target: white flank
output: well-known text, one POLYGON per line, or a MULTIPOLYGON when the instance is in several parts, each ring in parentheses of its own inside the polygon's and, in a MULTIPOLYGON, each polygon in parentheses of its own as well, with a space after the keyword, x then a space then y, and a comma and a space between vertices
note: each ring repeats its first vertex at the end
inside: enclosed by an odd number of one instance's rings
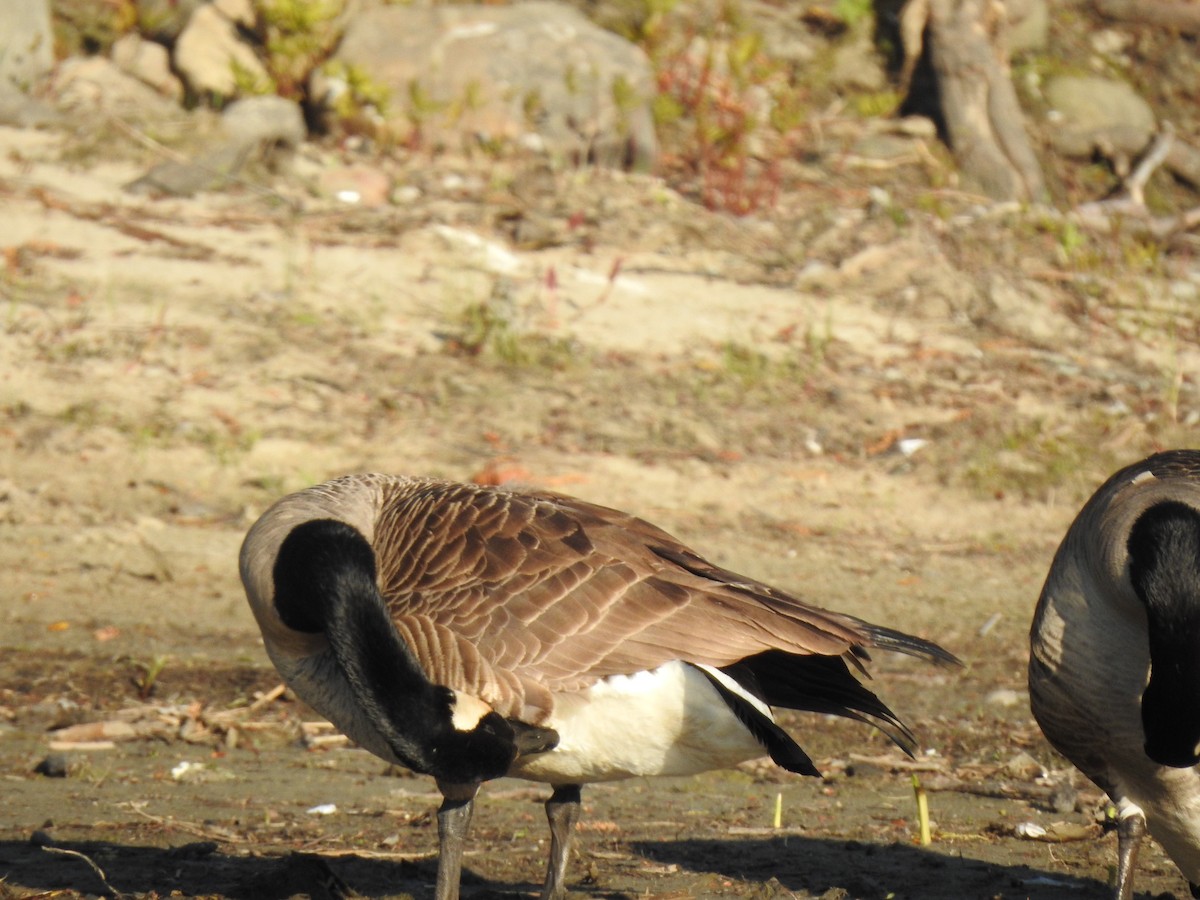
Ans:
MULTIPOLYGON (((730 766, 765 755, 765 751, 741 724, 704 673, 682 662, 672 662, 650 671, 608 678, 579 693, 556 696, 556 711, 545 725, 556 729, 561 739, 555 750, 520 760, 510 774, 531 780, 555 783, 584 783, 654 775, 686 775, 730 766)), ((714 673, 723 683, 770 716, 770 711, 722 674, 714 673)))

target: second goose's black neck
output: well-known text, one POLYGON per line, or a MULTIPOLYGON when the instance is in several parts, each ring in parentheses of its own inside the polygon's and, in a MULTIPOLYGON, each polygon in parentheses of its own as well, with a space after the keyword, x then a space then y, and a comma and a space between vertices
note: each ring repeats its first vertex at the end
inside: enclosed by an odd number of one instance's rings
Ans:
POLYGON ((1149 682, 1142 696, 1142 718, 1148 756, 1161 765, 1184 767, 1200 764, 1200 603, 1200 512, 1184 503, 1167 501, 1150 506, 1136 521, 1128 537, 1129 575, 1133 589, 1146 608, 1151 669, 1149 682))

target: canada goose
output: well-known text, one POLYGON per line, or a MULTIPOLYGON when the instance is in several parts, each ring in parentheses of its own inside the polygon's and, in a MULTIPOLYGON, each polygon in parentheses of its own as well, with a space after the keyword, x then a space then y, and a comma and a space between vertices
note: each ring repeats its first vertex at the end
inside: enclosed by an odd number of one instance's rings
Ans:
POLYGON ((1200 450, 1163 452, 1119 471, 1101 486, 1076 517, 1055 555, 1032 623, 1029 686, 1032 711, 1049 741, 1110 797, 1118 812, 1118 868, 1114 897, 1131 900, 1138 845, 1147 828, 1188 879, 1193 898, 1200 895, 1200 727, 1200 450))
POLYGON ((435 777, 445 799, 439 811, 438 900, 457 898, 465 836, 479 783, 506 774, 549 784, 550 858, 542 897, 563 897, 569 838, 579 812, 581 784, 644 775, 687 775, 767 755, 791 772, 819 775, 810 758, 775 721, 770 706, 835 714, 871 723, 910 754, 916 742, 908 727, 850 673, 862 670, 870 648, 890 649, 948 665, 958 660, 934 643, 810 605, 780 591, 714 566, 659 528, 632 516, 562 495, 386 475, 350 475, 282 498, 253 525, 240 551, 240 574, 272 661, 294 693, 372 754, 435 777))

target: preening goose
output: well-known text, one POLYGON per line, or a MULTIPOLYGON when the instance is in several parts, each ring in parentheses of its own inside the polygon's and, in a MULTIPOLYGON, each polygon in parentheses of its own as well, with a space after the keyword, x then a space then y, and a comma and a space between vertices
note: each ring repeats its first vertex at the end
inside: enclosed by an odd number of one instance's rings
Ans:
POLYGON ((1032 711, 1049 741, 1111 798, 1118 811, 1118 868, 1114 897, 1131 900, 1138 845, 1147 828, 1188 879, 1193 897, 1200 897, 1200 664, 1200 450, 1163 452, 1119 471, 1100 487, 1071 525, 1053 561, 1032 622, 1029 685, 1032 711))
POLYGON ((958 662, 937 644, 814 606, 711 564, 659 528, 626 514, 551 492, 509 490, 398 476, 346 476, 282 498, 252 526, 240 551, 240 574, 270 657, 293 692, 359 744, 382 758, 435 777, 445 799, 438 813, 440 848, 436 898, 457 898, 464 840, 479 783, 507 774, 553 786, 547 806, 552 848, 542 896, 562 898, 570 834, 579 812, 581 784, 644 775, 686 775, 766 756, 795 773, 818 775, 810 758, 774 720, 771 706, 836 714, 872 723, 908 753, 916 746, 912 732, 850 672, 862 670, 871 648, 899 651, 941 664, 958 662))

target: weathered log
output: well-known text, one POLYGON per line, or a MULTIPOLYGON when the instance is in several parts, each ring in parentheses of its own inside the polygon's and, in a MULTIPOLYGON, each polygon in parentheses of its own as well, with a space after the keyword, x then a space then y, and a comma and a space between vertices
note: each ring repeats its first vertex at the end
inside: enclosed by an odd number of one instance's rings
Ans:
POLYGON ((1200 4, 1192 2, 1172 2, 1172 0, 1157 0, 1150 2, 1143 0, 1096 0, 1096 9, 1102 16, 1122 21, 1146 24, 1171 28, 1184 33, 1195 34, 1200 33, 1200 4))
POLYGON ((1004 33, 1007 26, 1002 2, 995 0, 928 0, 928 33, 925 41, 938 82, 941 105, 948 141, 966 181, 997 200, 1043 200, 1045 189, 1041 168, 1025 129, 1025 120, 1011 82, 1004 33))

